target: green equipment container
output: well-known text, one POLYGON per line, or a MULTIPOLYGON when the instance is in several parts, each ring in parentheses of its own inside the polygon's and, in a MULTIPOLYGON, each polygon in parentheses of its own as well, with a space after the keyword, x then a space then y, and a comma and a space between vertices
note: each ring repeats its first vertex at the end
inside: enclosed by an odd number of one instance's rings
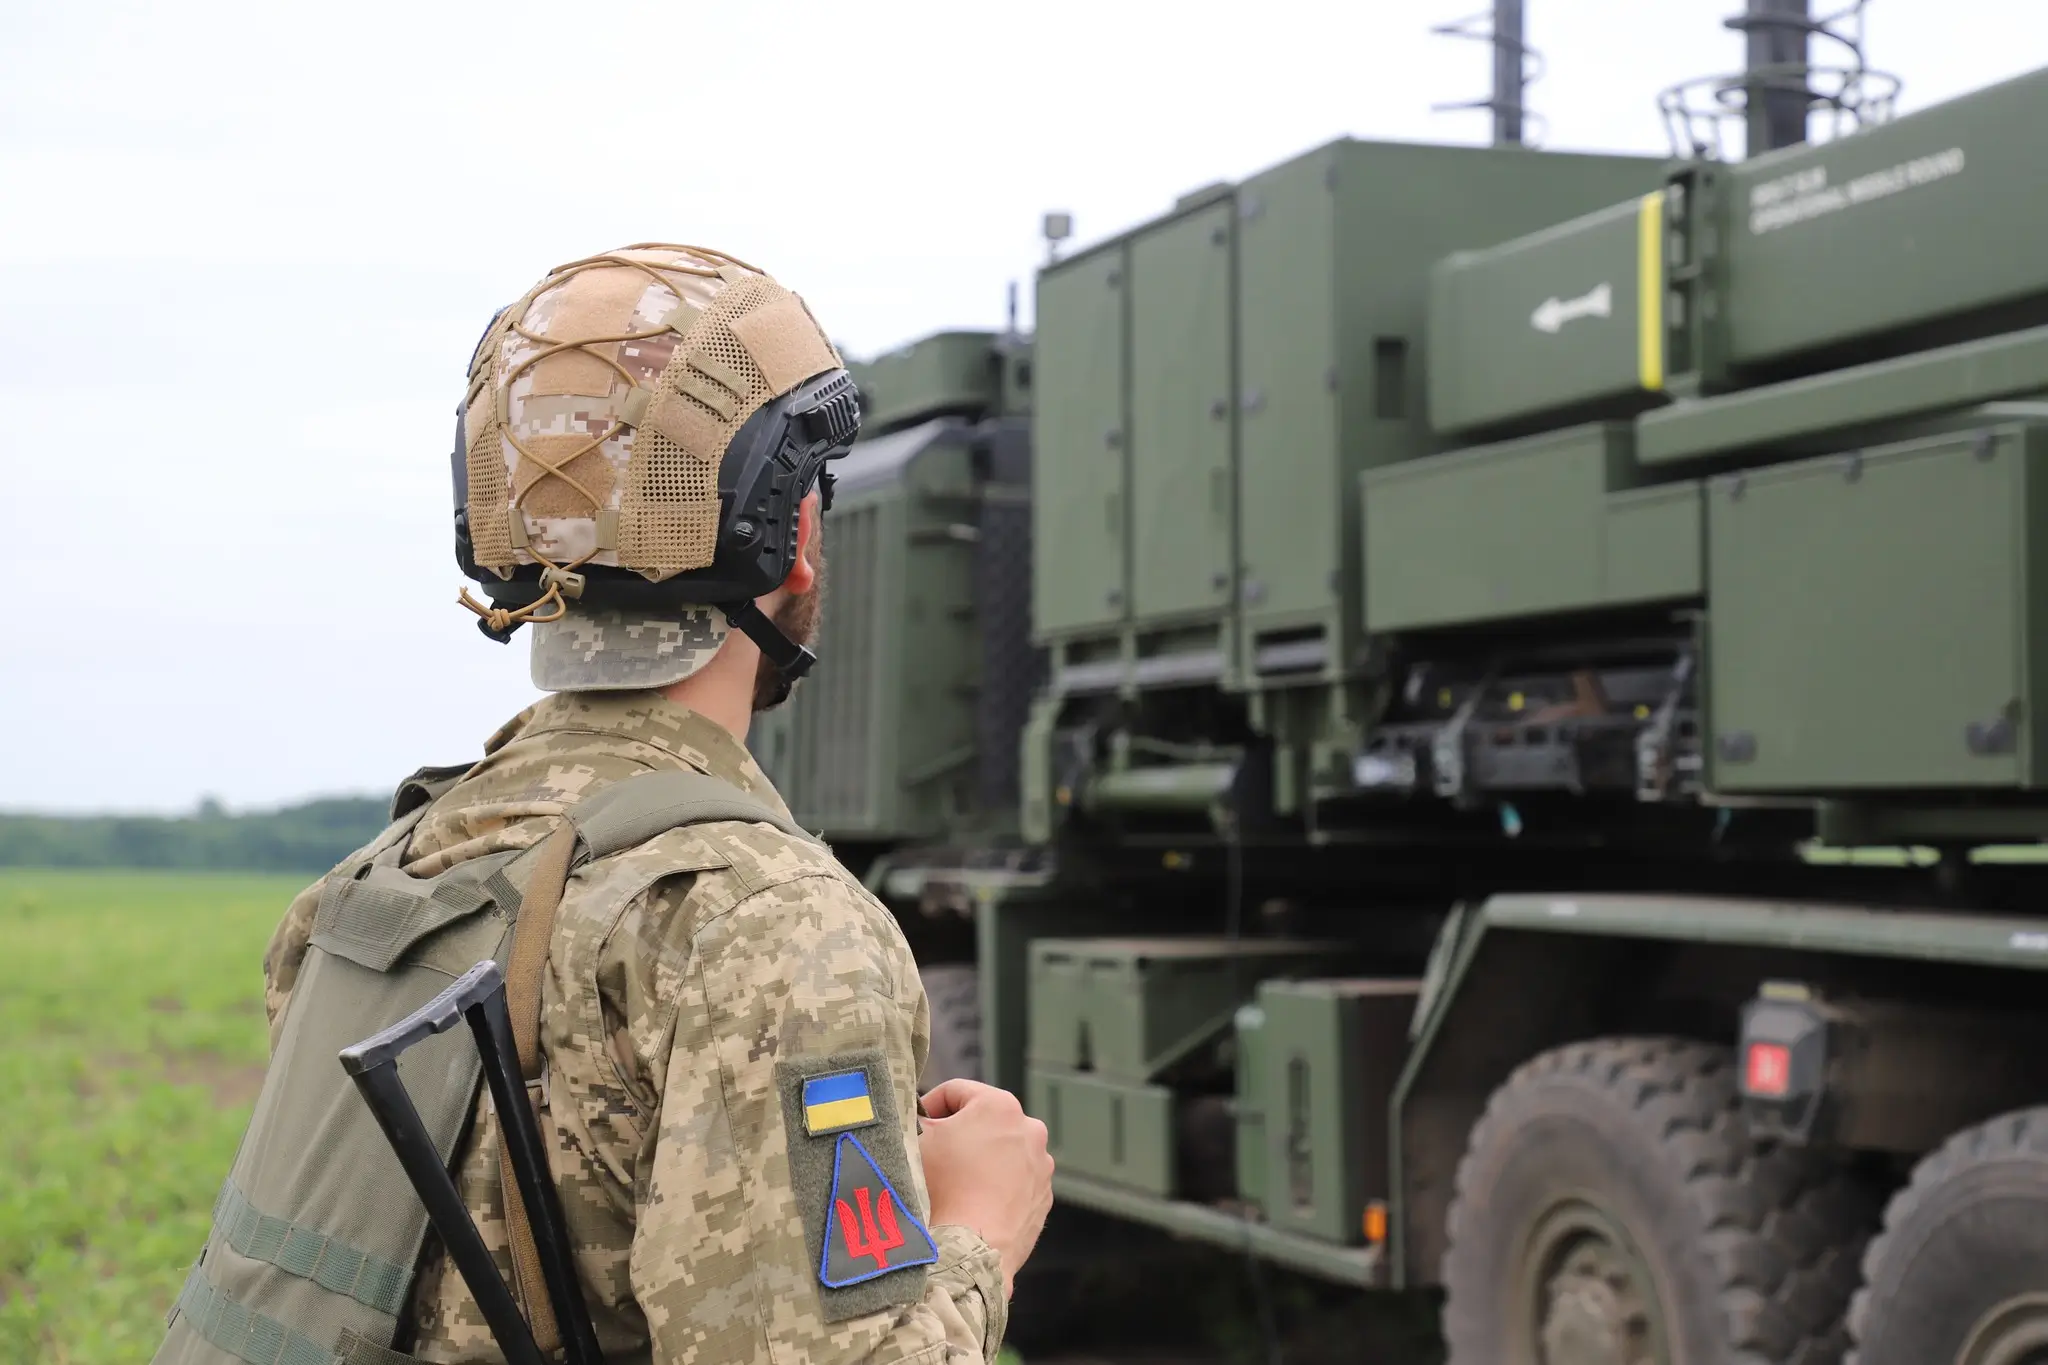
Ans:
POLYGON ((948 413, 965 413, 992 410, 1000 405, 1006 377, 1006 360, 994 332, 961 330, 937 333, 863 363, 848 366, 860 389, 863 431, 879 435, 919 420, 948 413))
POLYGON ((1090 1075, 1034 1067, 1027 1072, 1027 1110, 1047 1125, 1048 1149, 1061 1171, 1114 1183, 1160 1197, 1176 1193, 1175 1093, 1163 1086, 1125 1084, 1090 1075))
POLYGON ((1362 1242, 1366 1203, 1387 1197, 1388 1105, 1406 1054, 1407 1034, 1422 983, 1407 979, 1325 979, 1265 982, 1258 990, 1256 1008, 1239 1014, 1253 1028, 1238 1035, 1241 1052, 1237 1159, 1241 1197, 1260 1204, 1270 1225, 1332 1242, 1362 1242))
POLYGON ((1341 673, 1355 653, 1358 605, 1352 595, 1361 568, 1358 474, 1432 450, 1421 374, 1428 265, 1447 251, 1483 247, 1656 183, 1660 163, 1643 157, 1543 156, 1500 149, 1434 147, 1348 141, 1332 144, 1244 182, 1239 194, 1239 593, 1248 673, 1268 672, 1263 660, 1285 658, 1291 671, 1307 644, 1320 639, 1325 671, 1341 673))
MULTIPOLYGON (((1623 416, 1679 398, 1726 393, 2004 334, 2048 319, 2048 265, 2036 229, 2048 183, 2048 72, 2035 72, 1848 137, 1784 149, 1731 165, 1699 163, 1673 168, 1669 185, 1525 238, 1445 258, 1430 273, 1429 382, 1430 415, 1440 432, 1469 434, 1564 418, 1623 416)), ((1691 411, 1677 405, 1648 417, 1640 459, 1650 464, 1726 453, 1694 437, 1691 411)), ((1817 393, 1788 415, 1799 420, 1826 408, 1829 394, 1817 393)), ((2016 353, 1999 363, 2039 369, 2035 356, 2016 353)), ((1981 398, 2026 392, 2020 381, 1981 398)))
POLYGON ((1660 310, 1664 251, 1663 191, 1655 192, 1489 250, 1451 254, 1431 270, 1429 303, 1428 384, 1430 418, 1438 431, 1457 434, 1556 411, 1625 413, 1663 402, 1663 332, 1660 310))
POLYGON ((1433 444, 1424 409, 1420 358, 1428 265, 1447 250, 1485 246, 1658 183, 1657 160, 1340 140, 1230 187, 1191 196, 1168 215, 1049 267, 1039 275, 1035 341, 1034 500, 1038 525, 1058 528, 1056 551, 1034 558, 1034 634, 1046 642, 1213 625, 1238 614, 1249 633, 1240 648, 1256 673, 1266 644, 1288 643, 1283 670, 1341 669, 1358 612, 1345 610, 1359 567, 1358 471, 1427 452, 1433 444))
POLYGON ((1122 1082, 1144 1082, 1228 1028, 1235 1010, 1263 978, 1329 970, 1332 959, 1353 950, 1343 943, 1295 940, 1234 940, 1224 937, 1048 938, 1032 942, 1029 988, 1028 1060, 1033 1067, 1092 1073, 1122 1082))
POLYGON ((1040 278, 1036 320, 1040 362, 1034 385, 1036 503, 1046 524, 1059 527, 1058 552, 1037 557, 1033 621, 1041 637, 1107 629, 1128 620, 1212 619, 1231 603, 1234 197, 1226 187, 1189 198, 1169 217, 1047 270, 1040 278))
POLYGON ((1725 360, 1736 368, 1764 366, 1886 332, 1885 355, 1954 338, 1936 333, 1932 323, 2048 297, 2048 253, 2041 249, 2040 221, 2048 199, 2048 71, 2036 71, 1845 138, 1765 155, 1728 167, 1721 205, 1726 255, 1716 277, 1726 281, 1727 297, 1714 317, 1725 324, 1725 360))
POLYGON ((1126 435, 1126 247, 1119 241, 1067 261, 1040 275, 1035 314, 1033 409, 1033 503, 1037 526, 1058 528, 1057 552, 1034 555, 1033 628, 1040 638, 1116 625, 1127 616, 1127 463, 1122 454, 1126 435))
POLYGON ((1233 199, 1227 195, 1132 238, 1129 247, 1129 398, 1133 419, 1129 428, 1131 614, 1150 624, 1218 614, 1230 605, 1232 581, 1232 489, 1233 199))
POLYGON ((2048 420, 1990 421, 1976 429, 1728 476, 1711 482, 1707 498, 1709 775, 1714 788, 1727 792, 2039 787, 2048 781, 2048 734, 2036 719, 2048 698, 2034 688, 2048 676, 2048 420))
POLYGON ((1373 631, 1400 630, 1698 596, 1703 578, 1700 486, 1682 483, 1639 489, 1629 425, 1605 423, 1368 470, 1363 479, 1366 625, 1373 631))

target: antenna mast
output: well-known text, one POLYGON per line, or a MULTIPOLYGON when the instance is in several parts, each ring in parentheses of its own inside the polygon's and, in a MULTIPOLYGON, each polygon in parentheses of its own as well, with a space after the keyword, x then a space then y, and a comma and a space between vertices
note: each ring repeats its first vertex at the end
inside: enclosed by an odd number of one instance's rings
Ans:
POLYGON ((1531 146, 1524 123, 1542 119, 1526 106, 1526 89, 1543 75, 1542 57, 1525 41, 1525 0, 1496 0, 1491 11, 1433 27, 1431 34, 1486 42, 1492 47, 1492 93, 1489 99, 1433 105, 1434 112, 1484 109, 1493 115, 1493 144, 1497 146, 1531 146))
POLYGON ((1748 0, 1745 14, 1726 19, 1723 26, 1744 34, 1746 49, 1744 98, 1747 155, 1806 142, 1811 97, 1807 76, 1812 31, 1811 0, 1748 0))
POLYGON ((1815 19, 1811 0, 1745 0, 1745 12, 1725 19, 1724 26, 1745 36, 1745 65, 1741 74, 1701 77, 1666 89, 1658 98, 1675 155, 1688 158, 1723 158, 1723 125, 1739 121, 1745 130, 1744 155, 1752 156, 1808 141, 1813 111, 1825 111, 1830 138, 1889 119, 1901 84, 1894 75, 1869 68, 1863 54, 1863 13, 1867 0, 1852 0, 1839 11, 1815 19), (1812 49, 1816 42, 1838 47, 1840 61, 1813 62, 1812 49))

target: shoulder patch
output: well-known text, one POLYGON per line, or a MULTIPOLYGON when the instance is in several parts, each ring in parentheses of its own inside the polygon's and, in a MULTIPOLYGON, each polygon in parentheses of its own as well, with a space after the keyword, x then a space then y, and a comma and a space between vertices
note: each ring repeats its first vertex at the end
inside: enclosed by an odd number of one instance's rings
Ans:
POLYGON ((928 1230, 900 1198, 860 1141, 848 1131, 836 1138, 833 1176, 819 1277, 821 1283, 833 1289, 857 1284, 900 1269, 935 1263, 939 1255, 928 1230))
POLYGON ((901 1122, 896 1110, 889 1061, 879 1049, 777 1061, 775 1072, 786 1132, 790 1178, 817 1283, 823 1322, 839 1322, 918 1302, 924 1296, 927 1270, 938 1259, 935 1241, 905 1192, 916 1189, 901 1122))

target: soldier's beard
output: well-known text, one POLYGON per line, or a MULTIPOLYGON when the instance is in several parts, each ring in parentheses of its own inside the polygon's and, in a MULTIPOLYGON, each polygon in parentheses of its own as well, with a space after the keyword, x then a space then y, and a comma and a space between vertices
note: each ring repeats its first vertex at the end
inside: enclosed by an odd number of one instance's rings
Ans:
MULTIPOLYGON (((813 535, 806 556, 815 573, 813 587, 804 594, 790 596, 771 618, 792 641, 807 647, 814 646, 819 625, 826 572, 821 535, 813 535)), ((779 674, 765 654, 758 660, 751 707, 758 714, 779 705, 774 699, 780 685, 779 674)))

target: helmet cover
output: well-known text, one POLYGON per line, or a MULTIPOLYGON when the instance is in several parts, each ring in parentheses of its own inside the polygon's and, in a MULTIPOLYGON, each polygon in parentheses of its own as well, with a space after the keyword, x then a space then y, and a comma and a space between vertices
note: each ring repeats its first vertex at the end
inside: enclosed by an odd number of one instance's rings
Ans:
POLYGON ((661 687, 683 679, 709 662, 730 630, 725 617, 709 606, 688 606, 656 616, 579 603, 588 564, 622 569, 655 583, 712 563, 720 529, 719 469, 728 444, 755 410, 807 380, 843 364, 802 300, 761 271, 713 249, 641 243, 556 268, 492 322, 472 361, 464 413, 467 524, 475 565, 507 580, 518 565, 542 565, 553 598, 514 612, 477 612, 533 623, 532 681, 549 691, 661 687))

